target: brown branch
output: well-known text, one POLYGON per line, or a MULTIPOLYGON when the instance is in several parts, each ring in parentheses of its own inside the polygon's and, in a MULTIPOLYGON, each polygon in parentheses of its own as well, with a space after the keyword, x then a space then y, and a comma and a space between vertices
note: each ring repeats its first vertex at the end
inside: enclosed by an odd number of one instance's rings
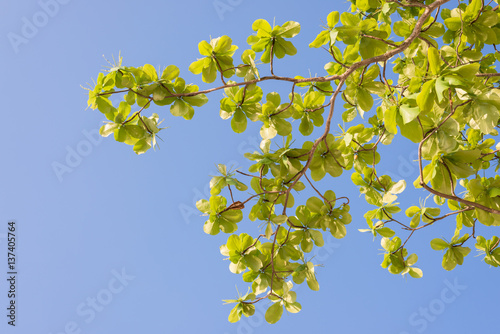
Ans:
POLYGON ((485 206, 478 203, 469 201, 461 198, 460 197, 452 196, 447 194, 441 193, 428 186, 427 184, 423 183, 422 186, 423 187, 428 191, 437 196, 453 200, 476 208, 476 209, 480 209, 487 212, 495 214, 500 214, 500 211, 485 206))
POLYGON ((404 227, 405 229, 409 230, 413 229, 412 228, 404 224, 393 218, 391 217, 393 216, 389 215, 385 209, 386 208, 382 208, 382 211, 386 216, 389 220, 385 222, 384 221, 384 226, 387 222, 388 223, 392 221, 395 222, 400 225, 404 227))
MULTIPOLYGON (((130 89, 123 89, 125 90, 117 91, 109 92, 97 93, 96 96, 110 95, 114 94, 128 92, 132 90, 130 89)), ((86 87, 85 89, 87 89, 86 87)))
POLYGON ((222 69, 222 68, 217 58, 216 57, 214 52, 212 52, 212 59, 214 59, 220 72, 221 80, 225 86, 226 84, 226 82, 225 82, 223 74, 225 72, 222 69))
POLYGON ((272 245, 270 263, 272 271, 270 289, 271 294, 273 290, 274 277, 276 273, 275 271, 274 262, 274 254, 275 246, 277 239, 278 231, 281 227, 281 225, 278 225, 276 229, 272 245))
POLYGON ((498 246, 500 242, 500 237, 495 244, 490 248, 490 252, 498 246))
POLYGON ((481 156, 482 157, 489 155, 494 154, 500 151, 500 150, 494 150, 494 151, 487 153, 482 153, 481 156))
POLYGON ((311 186, 316 192, 330 207, 330 209, 333 209, 333 207, 330 202, 330 201, 325 198, 319 191, 320 190, 316 189, 308 177, 307 174, 304 174, 304 176, 311 186))
POLYGON ((450 184, 451 188, 450 191, 453 196, 456 196, 455 191, 455 185, 453 179, 453 173, 452 175, 451 171, 445 162, 440 162, 443 164, 447 171, 449 176, 450 184))
POLYGON ((338 60, 335 56, 334 51, 333 53, 333 48, 334 47, 330 46, 330 50, 329 52, 332 56, 335 62, 342 66, 343 67, 348 69, 349 67, 343 63, 338 60))
POLYGON ((246 304, 253 304, 258 302, 269 297, 271 295, 276 295, 271 292, 270 292, 265 295, 265 296, 257 298, 256 300, 249 302, 245 301, 241 301, 241 303, 246 304))
POLYGON ((447 60, 444 57, 436 46, 431 43, 430 41, 425 38, 421 36, 418 37, 418 38, 423 41, 430 47, 436 48, 441 59, 448 67, 451 67, 447 60))
POLYGON ((134 113, 134 115, 127 120, 122 123, 121 124, 121 125, 125 125, 127 123, 131 121, 141 113, 150 103, 152 99, 149 99, 147 103, 138 111, 134 113))
POLYGON ((475 23, 479 18, 484 8, 484 0, 481 0, 481 8, 478 14, 474 20, 469 23, 471 25, 475 23))
POLYGON ((243 250, 241 254, 245 254, 248 250, 256 245, 258 241, 261 237, 265 236, 266 235, 262 235, 262 234, 258 236, 257 239, 255 239, 254 243, 253 243, 244 250, 243 250))
POLYGON ((149 129, 147 125, 141 117, 139 115, 139 118, 138 118, 146 129, 149 134, 153 134, 153 132, 149 129))
POLYGON ((332 156, 335 161, 341 168, 346 169, 346 167, 341 164, 330 149, 327 142, 326 137, 323 139, 327 150, 327 154, 328 153, 332 156))
POLYGON ((433 221, 425 225, 424 225, 414 229, 417 230, 427 226, 428 225, 432 224, 437 221, 444 219, 452 215, 458 214, 464 212, 472 210, 474 210, 474 208, 472 207, 466 207, 463 209, 451 212, 439 217, 434 218, 426 215, 425 216, 429 219, 433 221))
POLYGON ((235 171, 243 175, 255 178, 259 178, 259 176, 257 176, 245 173, 238 170, 235 171))
POLYGON ((496 77, 500 76, 500 73, 479 73, 475 75, 478 77, 496 77))
POLYGON ((244 88, 241 101, 238 105, 240 107, 242 106, 244 102, 246 97, 246 93, 248 86, 249 85, 245 85, 244 88))
POLYGON ((404 247, 408 241, 412 236, 415 231, 416 230, 412 230, 410 234, 405 241, 398 249, 391 253, 392 254, 394 254, 400 250, 404 249, 404 247))
POLYGON ((234 203, 234 200, 232 191, 230 185, 228 185, 228 187, 230 194, 232 202, 234 203))
POLYGON ((424 8, 428 8, 431 6, 427 6, 423 4, 416 2, 411 2, 410 4, 406 4, 399 2, 401 1, 393 0, 386 0, 387 3, 395 3, 402 7, 417 7, 424 8))
POLYGON ((270 71, 272 76, 274 76, 273 62, 274 54, 274 49, 275 39, 273 36, 272 41, 272 42, 270 50, 270 71))
POLYGON ((430 24, 430 25, 426 27, 427 28, 420 30, 423 32, 427 31, 437 20, 440 10, 440 5, 437 9, 434 19, 430 24))
POLYGON ((388 60, 384 61, 383 72, 382 71, 383 80, 387 87, 388 87, 391 94, 391 98, 394 100, 391 102, 395 103, 396 102, 393 95, 394 95, 393 90, 386 77, 386 73, 387 61, 388 60))
POLYGON ((374 36, 361 33, 361 37, 364 37, 376 40, 383 42, 388 45, 392 46, 393 47, 398 47, 398 45, 392 42, 379 37, 374 36))
POLYGON ((294 98, 294 91, 296 84, 295 82, 292 87, 291 93, 292 95, 290 102, 287 106, 280 110, 276 111, 276 112, 269 115, 269 117, 271 117, 279 114, 285 111, 290 108, 293 104, 294 98))
POLYGON ((328 103, 324 105, 322 105, 313 109, 305 109, 304 112, 310 113, 314 112, 318 110, 324 109, 324 108, 329 106, 331 102, 328 103))

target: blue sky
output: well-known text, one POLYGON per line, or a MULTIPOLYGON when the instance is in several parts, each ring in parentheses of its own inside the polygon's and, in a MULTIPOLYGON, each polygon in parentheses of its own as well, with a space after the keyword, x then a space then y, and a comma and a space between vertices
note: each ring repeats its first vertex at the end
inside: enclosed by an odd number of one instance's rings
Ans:
MULTIPOLYGON (((346 177, 319 185, 323 192, 330 187, 339 195, 350 196, 353 221, 344 240, 326 238, 325 248, 315 252, 320 292, 314 292, 303 286, 297 290, 303 309, 298 315, 284 315, 277 325, 268 325, 262 318, 268 302, 258 305, 255 317, 231 325, 226 319, 230 308, 220 300, 236 297, 235 287, 247 291, 239 276, 230 273, 218 250, 226 235, 208 236, 201 230, 204 220, 195 209, 194 201, 207 197, 207 186, 218 162, 244 168, 250 166, 242 154, 258 149, 258 127, 250 126, 244 134, 233 134, 228 121, 220 120, 218 102, 222 93, 209 94, 210 102, 197 110, 193 121, 173 118, 166 108, 154 108, 169 128, 162 132, 161 150, 136 156, 130 147, 95 135, 105 117, 87 108, 87 96, 82 87, 108 65, 104 59, 121 52, 126 66, 177 64, 185 81, 208 87, 186 69, 198 56, 197 42, 227 34, 240 49, 235 58, 239 60, 253 21, 260 18, 279 24, 289 20, 300 21, 303 30, 294 40, 299 55, 276 63, 276 74, 293 75, 324 74, 323 67, 328 60, 326 52, 307 48, 331 10, 347 10, 345 2, 234 0, 200 1, 96 1, 60 0, 24 1, 0 0, 0 95, 2 99, 2 163, 0 167, 0 276, 6 277, 6 245, 7 221, 16 220, 18 229, 17 329, 7 325, 7 279, 0 279, 0 333, 74 333, 271 333, 277 331, 331 333, 472 333, 497 327, 498 271, 486 265, 472 252, 463 265, 448 273, 441 266, 442 253, 430 250, 429 241, 435 236, 451 238, 454 221, 445 220, 413 237, 407 247, 420 255, 418 265, 425 273, 420 280, 391 275, 379 265, 382 260, 380 242, 356 230, 367 227, 362 212, 371 209, 346 177)), ((382 167, 395 178, 406 178, 409 184, 418 176, 414 146, 403 140, 381 152, 389 160, 382 167)), ((427 194, 415 190, 400 200, 404 208, 427 194)), ((289 86, 266 83, 262 89, 286 92, 289 86)), ((242 221, 242 231, 251 231, 251 221, 242 221)))

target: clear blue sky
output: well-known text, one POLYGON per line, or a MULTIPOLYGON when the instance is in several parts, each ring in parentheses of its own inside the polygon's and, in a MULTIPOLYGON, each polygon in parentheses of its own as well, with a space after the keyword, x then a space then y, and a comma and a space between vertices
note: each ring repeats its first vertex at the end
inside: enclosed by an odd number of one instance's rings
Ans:
MULTIPOLYGON (((318 293, 301 286, 298 293, 303 310, 297 315, 284 315, 277 325, 269 325, 262 319, 267 301, 259 306, 255 317, 231 325, 226 319, 231 307, 222 305, 222 299, 236 297, 235 285, 246 291, 240 276, 231 274, 218 251, 226 236, 209 237, 201 230, 204 220, 194 208, 194 201, 206 196, 206 189, 216 163, 247 167, 248 163, 241 154, 254 151, 259 140, 256 126, 241 135, 233 134, 228 121, 220 120, 218 106, 219 92, 209 96, 212 102, 197 110, 193 121, 172 118, 167 108, 155 108, 169 128, 162 133, 161 150, 137 157, 128 146, 94 136, 104 118, 98 111, 86 110, 87 95, 80 85, 90 82, 106 64, 102 54, 109 58, 121 51, 125 65, 138 66, 149 63, 155 66, 177 65, 187 82, 201 83, 187 68, 198 56, 197 42, 227 34, 242 51, 254 20, 263 18, 280 24, 289 20, 300 21, 303 31, 293 40, 299 51, 297 56, 276 64, 276 73, 288 75, 324 74, 323 66, 328 60, 324 51, 307 49, 331 10, 347 10, 348 4, 331 1, 264 1, 260 0, 158 1, 0 0, 0 90, 2 112, 0 187, 0 333, 54 334, 59 333, 273 333, 277 331, 293 333, 468 333, 479 332, 498 327, 499 272, 481 262, 474 249, 464 265, 449 273, 440 267, 442 253, 430 250, 429 241, 436 236, 451 237, 453 220, 446 220, 412 238, 407 247, 420 255, 418 266, 424 270, 424 279, 417 280, 391 275, 379 265, 382 260, 380 243, 356 230, 367 226, 361 214, 369 208, 347 177, 319 186, 323 191, 330 187, 351 198, 353 219, 344 240, 327 239, 325 249, 316 253, 315 261, 324 265, 317 274, 321 288, 318 293), (9 219, 18 223, 17 328, 7 325, 6 243, 5 236, 9 219), (24 39, 14 46, 9 39, 14 34, 24 39), (226 11, 217 13, 216 3, 226 4, 226 11), (67 167, 62 174, 53 168, 62 165, 67 167), (37 23, 36 31, 28 26, 37 23)), ((381 152, 390 160, 384 167, 395 179, 406 177, 409 184, 416 178, 415 147, 402 140, 395 148, 381 152)), ((406 206, 426 193, 414 192, 400 201, 406 206)), ((265 84, 263 89, 285 91, 288 87, 265 84)), ((253 224, 244 220, 242 230, 253 224)))

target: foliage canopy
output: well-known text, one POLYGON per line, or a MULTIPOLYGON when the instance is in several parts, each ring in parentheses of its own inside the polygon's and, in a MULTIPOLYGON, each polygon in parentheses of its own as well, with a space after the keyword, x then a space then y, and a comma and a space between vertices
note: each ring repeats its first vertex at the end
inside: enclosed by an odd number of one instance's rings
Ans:
POLYGON ((229 259, 229 269, 251 285, 248 293, 225 302, 235 304, 228 318, 232 323, 255 312, 255 303, 267 298, 272 302, 265 315, 269 323, 278 322, 284 310, 295 314, 301 310, 292 287, 305 281, 311 290, 319 290, 314 263, 306 258, 313 248, 324 246, 323 232, 329 232, 336 238, 343 238, 351 221, 349 199, 337 196, 332 189, 322 193, 314 186, 315 182, 339 176, 350 170, 352 182, 374 208, 364 214, 369 228, 361 230, 380 238, 385 253, 381 265, 391 273, 421 278, 422 270, 415 266, 418 257, 405 246, 414 233, 443 219, 455 219, 450 241, 434 238, 429 246, 436 250, 444 251, 442 265, 447 271, 463 264, 472 244, 481 252, 485 263, 495 267, 500 265, 499 237, 488 239, 480 235, 487 226, 500 226, 500 178, 497 174, 500 145, 494 139, 498 136, 500 100, 499 75, 494 68, 500 57, 495 45, 500 42, 500 14, 495 7, 480 0, 458 1, 458 6, 450 7, 449 0, 351 0, 351 11, 328 13, 325 27, 308 46, 312 48, 324 48, 332 58, 324 67, 327 74, 308 78, 276 76, 274 66, 277 60, 298 53, 292 41, 301 30, 300 24, 292 21, 273 26, 261 18, 251 25, 254 33, 246 39, 250 47, 241 53, 241 64, 235 65, 237 47, 227 35, 198 43, 200 57, 188 67, 207 84, 220 80, 221 84, 205 90, 184 82, 176 65, 169 65, 161 72, 149 64, 139 67, 123 66, 121 60, 105 73, 100 73, 94 86, 89 89, 89 106, 102 112, 108 121, 100 128, 101 135, 132 146, 138 155, 155 146, 160 124, 159 114, 144 115, 151 105, 170 106, 171 115, 191 119, 196 108, 208 103, 207 94, 222 90, 225 96, 220 99, 220 117, 228 120, 235 133, 245 132, 249 121, 260 123, 261 152, 246 153, 245 157, 253 162, 247 173, 218 165, 220 175, 210 179, 211 198, 198 201, 197 208, 208 217, 202 229, 208 234, 230 233, 220 252, 229 259), (407 180, 394 180, 376 170, 381 159, 379 145, 391 145, 399 135, 408 138, 418 149, 419 176, 413 183, 414 188, 423 188, 434 196, 434 203, 410 206, 404 212, 396 200, 405 189, 407 180), (245 208, 250 208, 247 216, 250 221, 259 221, 262 228, 256 235, 236 234, 245 208), (331 129, 335 109, 342 109, 342 122, 363 119, 334 136, 331 129), (271 91, 265 94, 259 83, 270 81, 291 86, 287 97, 271 91), (297 204, 293 195, 309 186, 318 194, 297 204), (116 106, 108 99, 116 93, 125 99, 116 106), (322 128, 322 134, 313 140, 307 140, 315 128, 322 128), (283 136, 282 145, 275 151, 270 146, 283 136), (396 82, 386 77, 388 69, 398 76, 396 82), (252 196, 243 200, 235 200, 250 189, 252 196), (381 101, 375 106, 374 96, 381 101))

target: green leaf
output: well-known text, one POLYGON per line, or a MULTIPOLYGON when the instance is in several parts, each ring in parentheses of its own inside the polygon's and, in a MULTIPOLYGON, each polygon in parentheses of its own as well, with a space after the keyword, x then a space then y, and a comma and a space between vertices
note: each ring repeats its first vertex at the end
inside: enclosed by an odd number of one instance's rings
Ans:
POLYGON ((363 82, 364 83, 368 81, 372 81, 378 78, 380 73, 380 69, 379 69, 378 65, 373 65, 375 66, 372 66, 365 72, 363 82))
POLYGON ((243 314, 247 317, 251 316, 255 314, 255 305, 251 304, 242 304, 243 314))
POLYGON ((189 68, 188 68, 190 72, 191 72, 194 74, 198 74, 202 73, 202 71, 206 62, 206 58, 202 58, 190 64, 189 68))
POLYGON ((275 303, 269 307, 265 314, 265 318, 268 323, 273 324, 279 321, 283 313, 283 307, 280 302, 275 303))
POLYGON ((232 323, 238 322, 241 318, 242 313, 241 309, 241 305, 238 302, 238 304, 234 306, 234 307, 231 311, 228 317, 228 321, 232 323))
MULTIPOLYGON (((390 238, 394 236, 395 234, 395 232, 391 229, 387 227, 384 227, 376 229, 376 232, 379 234, 383 237, 390 238)), ((367 231, 371 231, 371 228, 370 230, 367 231)))
POLYGON ((436 75, 439 74, 441 65, 440 61, 441 61, 439 54, 439 52, 436 48, 432 47, 428 47, 428 58, 430 69, 432 74, 436 75))
POLYGON ((410 276, 412 276, 414 278, 421 278, 423 277, 423 273, 421 269, 417 268, 410 268, 409 271, 410 276))
POLYGON ((435 83, 435 79, 433 79, 424 83, 424 84, 420 93, 418 94, 417 99, 417 103, 419 107, 422 112, 427 112, 431 110, 434 104, 434 100, 436 95, 434 88, 435 83))
POLYGON ((148 140, 144 139, 140 139, 142 140, 137 141, 133 148, 134 152, 139 155, 145 153, 147 150, 151 148, 151 144, 148 140))
POLYGON ((153 66, 149 64, 145 64, 142 69, 147 76, 150 82, 158 80, 158 76, 156 70, 153 66))
POLYGON ((406 37, 410 35, 411 33, 411 26, 406 23, 402 21, 396 21, 393 26, 394 32, 397 36, 404 37, 406 37))
POLYGON ((313 124, 312 123, 309 119, 309 118, 306 113, 301 119, 300 125, 299 126, 299 130, 304 136, 308 136, 313 132, 314 128, 313 124))
POLYGON ((480 130, 484 134, 490 134, 495 128, 497 124, 499 117, 499 112, 497 107, 492 104, 481 102, 475 102, 472 106, 472 113, 473 117, 469 121, 472 128, 480 130))
POLYGON ((432 249, 437 250, 441 250, 445 249, 449 247, 449 244, 445 241, 441 239, 437 238, 436 238, 431 241, 431 245, 432 249))
POLYGON ((268 33, 269 35, 272 31, 272 28, 268 22, 265 20, 263 19, 259 19, 255 21, 254 22, 252 25, 252 29, 255 31, 262 30, 268 33))
POLYGON ((366 112, 370 110, 372 108, 373 104, 373 99, 371 95, 367 90, 361 88, 357 90, 356 100, 359 106, 362 110, 366 112))
POLYGON ((314 241, 315 245, 319 247, 323 247, 324 243, 323 235, 322 235, 321 231, 314 230, 310 229, 309 232, 311 236, 314 241))
POLYGON ((317 36, 309 45, 309 47, 314 48, 318 48, 327 43, 330 39, 330 32, 327 30, 323 30, 325 31, 320 32, 317 36))
POLYGON ((264 125, 263 125, 260 131, 260 136, 261 134, 262 139, 270 139, 274 138, 277 134, 277 132, 275 128, 271 126, 267 127, 264 125))
POLYGON ((291 124, 287 121, 282 119, 275 119, 273 123, 274 123, 274 127, 279 135, 282 136, 287 136, 291 133, 292 129, 292 128, 291 124))
POLYGON ((297 35, 300 31, 301 28, 299 23, 294 21, 286 21, 281 27, 281 32, 277 35, 286 38, 292 38, 297 35))
POLYGON ((200 107, 207 103, 208 102, 208 98, 203 94, 197 94, 199 95, 191 96, 187 96, 183 97, 183 100, 191 105, 198 107, 200 107))
POLYGON ((398 194, 402 192, 403 192, 406 187, 406 183, 405 180, 400 180, 392 186, 389 190, 390 193, 394 194, 398 194))
POLYGON ((312 197, 308 199, 306 203, 307 208, 312 212, 319 213, 324 205, 323 201, 316 197, 312 197))
POLYGON ((123 126, 129 135, 134 138, 140 139, 144 137, 146 132, 145 131, 143 127, 139 125, 127 124, 123 126))
POLYGON ((233 223, 236 223, 241 221, 243 217, 241 210, 229 210, 222 213, 221 216, 222 217, 226 220, 233 223))
POLYGON ((406 264, 409 266, 411 266, 415 264, 418 260, 418 256, 415 254, 411 254, 406 260, 406 264))
POLYGON ((393 134, 397 134, 398 130, 397 131, 396 114, 397 108, 394 106, 387 108, 384 111, 384 124, 387 130, 388 131, 393 134))
POLYGON ((358 26, 360 22, 360 19, 355 15, 348 12, 343 12, 340 16, 340 20, 343 25, 348 26, 358 26))
POLYGON ((457 74, 464 79, 469 80, 475 79, 475 75, 476 75, 480 68, 480 63, 471 63, 473 64, 468 64, 456 67, 452 69, 447 70, 446 72, 449 73, 453 73, 457 74))
POLYGON ((178 67, 174 65, 168 65, 164 70, 162 74, 161 79, 171 81, 178 77, 180 73, 180 71, 178 67))
POLYGON ((332 11, 327 17, 327 24, 330 28, 334 28, 335 26, 339 21, 339 12, 337 11, 332 11))
POLYGON ((412 217, 416 214, 422 210, 419 207, 415 206, 410 206, 405 212, 406 216, 411 217, 412 217))
POLYGON ((204 213, 209 213, 210 211, 210 206, 209 201, 205 200, 206 199, 202 199, 198 201, 197 200, 196 205, 197 209, 204 213))
POLYGON ((473 19, 478 16, 480 11, 482 7, 482 3, 481 0, 471 0, 465 11, 463 19, 465 20, 463 21, 469 22, 473 19))
POLYGON ((319 291, 319 283, 318 283, 314 274, 306 274, 306 278, 307 284, 310 289, 314 291, 319 291))
POLYGON ((209 65, 204 67, 203 68, 201 72, 202 72, 202 80, 207 83, 211 83, 215 81, 217 77, 218 72, 217 71, 217 66, 214 60, 210 59, 209 65))
MULTIPOLYGON (((212 41, 216 41, 213 51, 218 54, 223 54, 227 53, 231 51, 232 44, 232 40, 229 36, 225 35, 219 38, 212 41)), ((211 54, 206 55, 211 57, 211 54)), ((233 49, 236 50, 236 48, 233 49)))
POLYGON ((242 109, 237 109, 233 115, 231 122, 231 127, 235 133, 240 133, 244 132, 247 126, 247 119, 245 115, 241 110, 242 109))
POLYGON ((348 108, 350 109, 345 109, 347 110, 343 112, 342 116, 342 120, 345 122, 350 122, 357 116, 357 112, 355 108, 348 108))
POLYGON ((453 30, 451 31, 456 31, 462 28, 462 21, 460 17, 451 17, 446 19, 445 18, 444 22, 448 29, 453 30))
POLYGON ((99 132, 101 136, 106 137, 107 137, 115 131, 120 125, 116 123, 106 123, 100 128, 99 132))
POLYGON ((293 313, 298 313, 301 309, 301 304, 297 302, 287 303, 289 302, 285 303, 285 307, 288 312, 293 313))
POLYGON ((187 103, 180 99, 177 99, 174 103, 170 108, 170 111, 173 116, 182 116, 186 115, 189 111, 189 106, 187 103))
POLYGON ((244 258, 245 264, 253 271, 259 271, 263 265, 260 259, 260 258, 257 257, 252 255, 245 255, 244 258))

